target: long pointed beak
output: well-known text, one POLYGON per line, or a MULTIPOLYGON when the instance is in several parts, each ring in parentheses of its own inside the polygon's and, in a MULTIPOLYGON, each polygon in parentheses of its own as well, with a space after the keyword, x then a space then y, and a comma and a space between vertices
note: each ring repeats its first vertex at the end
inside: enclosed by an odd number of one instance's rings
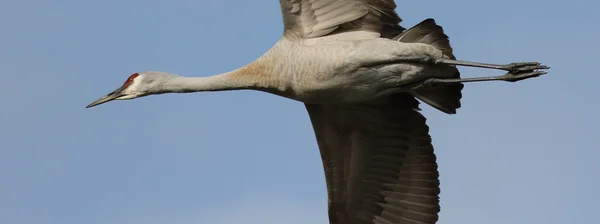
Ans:
POLYGON ((107 102, 114 100, 123 95, 121 93, 123 89, 122 87, 121 87, 110 93, 94 101, 88 105, 87 104, 86 108, 90 108, 107 102))

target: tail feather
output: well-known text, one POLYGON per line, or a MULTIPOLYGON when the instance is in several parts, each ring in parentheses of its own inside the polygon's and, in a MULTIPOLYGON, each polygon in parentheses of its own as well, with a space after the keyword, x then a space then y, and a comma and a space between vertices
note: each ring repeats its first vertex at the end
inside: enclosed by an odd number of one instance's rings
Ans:
MULTIPOLYGON (((429 18, 425 20, 395 37, 393 39, 401 42, 410 43, 422 43, 431 45, 442 51, 443 55, 451 59, 455 59, 448 37, 444 32, 442 27, 436 24, 434 19, 429 18)), ((416 98, 445 113, 450 114, 455 114, 457 109, 461 107, 462 90, 464 85, 460 83, 452 84, 415 90, 413 94, 416 98)), ((456 67, 452 66, 446 66, 448 75, 444 76, 451 78, 460 78, 460 73, 456 67)))

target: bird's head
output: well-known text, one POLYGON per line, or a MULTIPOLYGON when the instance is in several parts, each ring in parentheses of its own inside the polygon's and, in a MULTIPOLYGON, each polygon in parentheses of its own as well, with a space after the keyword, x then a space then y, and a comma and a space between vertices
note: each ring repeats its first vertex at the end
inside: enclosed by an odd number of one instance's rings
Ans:
POLYGON ((110 101, 117 100, 122 100, 133 99, 153 94, 158 94, 162 92, 162 86, 165 80, 173 77, 174 75, 168 73, 160 72, 139 72, 133 74, 129 76, 122 86, 118 88, 110 93, 94 101, 85 107, 88 108, 93 107, 110 101))

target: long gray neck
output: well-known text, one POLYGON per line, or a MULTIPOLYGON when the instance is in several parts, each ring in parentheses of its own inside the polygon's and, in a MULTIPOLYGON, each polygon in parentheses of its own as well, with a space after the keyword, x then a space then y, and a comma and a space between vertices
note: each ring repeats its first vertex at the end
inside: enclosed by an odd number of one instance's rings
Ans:
POLYGON ((241 78, 232 72, 206 77, 193 77, 175 76, 167 81, 161 89, 165 92, 176 92, 181 93, 192 92, 215 91, 240 90, 245 89, 253 89, 257 86, 253 79, 249 78, 241 78))

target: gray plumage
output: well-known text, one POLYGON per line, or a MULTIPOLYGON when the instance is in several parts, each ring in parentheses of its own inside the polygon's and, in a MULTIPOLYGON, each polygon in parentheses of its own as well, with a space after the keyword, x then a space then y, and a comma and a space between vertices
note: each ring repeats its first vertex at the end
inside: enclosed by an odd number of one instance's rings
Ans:
POLYGON ((502 80, 513 82, 545 74, 541 69, 549 68, 536 62, 526 62, 498 65, 456 60, 450 43, 442 28, 432 19, 428 19, 407 30, 398 24, 402 21, 395 11, 396 5, 393 0, 280 0, 284 26, 282 38, 266 53, 253 62, 236 70, 208 77, 184 77, 164 72, 151 71, 135 73, 118 89, 87 106, 91 107, 113 100, 131 99, 156 94, 248 89, 267 92, 304 103, 310 117, 321 154, 327 184, 329 221, 333 224, 431 224, 438 220, 440 191, 436 159, 425 119, 419 112, 418 99, 447 114, 454 114, 461 105, 463 82, 502 80), (461 78, 456 65, 505 70, 508 74, 491 77, 461 78))

